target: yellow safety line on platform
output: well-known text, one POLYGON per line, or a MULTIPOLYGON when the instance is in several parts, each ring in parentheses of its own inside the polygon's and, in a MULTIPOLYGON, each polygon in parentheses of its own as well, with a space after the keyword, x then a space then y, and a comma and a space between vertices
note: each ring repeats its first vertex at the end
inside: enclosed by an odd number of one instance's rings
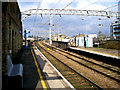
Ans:
POLYGON ((47 88, 44 81, 41 73, 38 65, 34 54, 32 50, 31 48, 31 50, 34 60, 36 66, 40 79, 42 85, 44 90, 47 90, 47 88))

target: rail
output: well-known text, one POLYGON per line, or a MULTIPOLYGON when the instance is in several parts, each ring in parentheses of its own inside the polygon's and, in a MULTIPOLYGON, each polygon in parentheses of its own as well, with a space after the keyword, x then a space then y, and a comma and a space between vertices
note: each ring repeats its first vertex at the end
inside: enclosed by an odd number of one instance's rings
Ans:
POLYGON ((97 87, 98 89, 104 90, 105 89, 95 83, 96 83, 89 79, 72 68, 50 53, 42 47, 39 45, 38 44, 36 45, 38 48, 39 49, 40 46, 46 52, 57 60, 66 66, 73 71, 97 87), (39 47, 38 46, 39 46, 39 47))

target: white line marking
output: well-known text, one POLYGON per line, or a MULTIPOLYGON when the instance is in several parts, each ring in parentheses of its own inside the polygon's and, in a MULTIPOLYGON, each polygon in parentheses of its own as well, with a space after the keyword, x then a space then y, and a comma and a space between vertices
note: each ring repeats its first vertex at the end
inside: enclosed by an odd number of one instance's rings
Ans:
POLYGON ((108 57, 120 59, 119 55, 118 57, 116 56, 108 55, 109 54, 104 54, 92 51, 84 50, 76 48, 71 47, 69 48, 74 49, 84 51, 90 53, 96 54, 108 57))
POLYGON ((73 90, 76 90, 68 81, 65 77, 64 79, 64 76, 57 70, 46 57, 42 54, 40 50, 36 47, 39 52, 46 60, 52 67, 53 68, 55 69, 55 70, 63 79, 73 90))

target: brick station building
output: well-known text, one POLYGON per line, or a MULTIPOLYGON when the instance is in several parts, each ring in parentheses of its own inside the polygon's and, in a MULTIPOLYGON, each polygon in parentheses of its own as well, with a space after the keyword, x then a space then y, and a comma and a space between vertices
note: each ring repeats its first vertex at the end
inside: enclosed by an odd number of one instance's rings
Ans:
POLYGON ((21 49, 22 47, 22 29, 21 14, 17 1, 15 2, 2 2, 2 80, 3 78, 2 82, 2 86, 5 87, 7 86, 7 69, 8 71, 7 64, 7 60, 8 62, 7 57, 9 53, 10 55, 12 60, 13 60, 21 49))

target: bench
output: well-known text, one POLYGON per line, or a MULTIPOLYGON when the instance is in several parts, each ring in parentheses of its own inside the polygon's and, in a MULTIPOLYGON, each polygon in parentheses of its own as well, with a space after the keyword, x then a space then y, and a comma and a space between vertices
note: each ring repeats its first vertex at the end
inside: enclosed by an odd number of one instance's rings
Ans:
POLYGON ((23 79, 22 81, 23 77, 22 79, 23 73, 23 65, 21 64, 13 64, 11 59, 10 56, 9 54, 7 58, 8 58, 8 87, 15 88, 22 88, 23 84, 23 79))

